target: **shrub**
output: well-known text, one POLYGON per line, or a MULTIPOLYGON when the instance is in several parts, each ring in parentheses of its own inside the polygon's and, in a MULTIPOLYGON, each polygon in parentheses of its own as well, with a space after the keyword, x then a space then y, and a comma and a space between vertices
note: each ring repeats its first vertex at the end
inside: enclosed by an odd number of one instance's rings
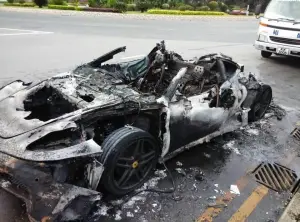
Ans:
POLYGON ((168 4, 163 4, 162 7, 164 9, 170 9, 170 5, 168 4))
POLYGON ((208 7, 209 7, 211 11, 215 11, 218 7, 218 3, 215 1, 211 1, 208 3, 208 7))
POLYGON ((183 11, 190 10, 190 11, 194 10, 194 7, 193 7, 189 5, 182 5, 178 7, 178 10, 183 11))
POLYGON ((151 9, 147 11, 149 12, 147 13, 152 14, 157 14, 174 15, 208 15, 221 16, 226 14, 222 12, 204 11, 189 11, 171 10, 165 10, 155 9, 151 9))
POLYGON ((25 2, 25 0, 19 0, 20 5, 21 4, 24 4, 25 2))
POLYGON ((47 5, 47 0, 34 0, 34 3, 38 6, 40 7, 38 8, 42 8, 42 7, 47 5))
POLYGON ((88 3, 89 7, 95 7, 96 5, 96 1, 94 0, 88 0, 88 3))
POLYGON ((196 10, 199 11, 208 11, 211 9, 207 6, 200 6, 202 7, 197 7, 196 10))
POLYGON ((228 5, 228 8, 230 11, 234 9, 234 5, 228 5))
POLYGON ((185 4, 181 2, 175 2, 175 7, 178 8, 181 6, 184 6, 185 4))
POLYGON ((187 10, 185 9, 187 8, 183 5, 181 6, 180 7, 179 5, 178 10, 183 11, 187 10))
POLYGON ((107 6, 113 8, 116 6, 117 1, 115 0, 107 0, 107 6))
POLYGON ((126 12, 127 10, 127 5, 123 2, 116 2, 115 7, 117 9, 122 12, 126 12))
POLYGON ((127 4, 127 11, 135 11, 136 9, 136 4, 127 4))
POLYGON ((102 4, 101 0, 88 0, 88 3, 89 7, 100 7, 103 3, 102 4))
POLYGON ((47 4, 52 5, 64 5, 64 1, 62 0, 51 0, 47 2, 49 3, 47 4))
POLYGON ((190 5, 186 5, 186 10, 192 11, 193 9, 194 11, 194 7, 190 5))
MULTIPOLYGON (((7 0, 7 3, 14 3, 14 0, 7 0)), ((4 2, 4 4, 5 4, 5 3, 4 2)))
POLYGON ((222 2, 219 2, 219 8, 222 12, 226 12, 228 10, 228 6, 222 2))
POLYGON ((71 6, 61 5, 48 5, 48 8, 51 9, 67 10, 74 10, 77 8, 75 6, 71 6))
POLYGON ((174 8, 176 5, 176 0, 168 0, 167 4, 168 4, 170 8, 174 8))
POLYGON ((137 9, 141 11, 142 12, 144 12, 148 10, 149 6, 149 4, 145 1, 138 1, 136 5, 137 9))

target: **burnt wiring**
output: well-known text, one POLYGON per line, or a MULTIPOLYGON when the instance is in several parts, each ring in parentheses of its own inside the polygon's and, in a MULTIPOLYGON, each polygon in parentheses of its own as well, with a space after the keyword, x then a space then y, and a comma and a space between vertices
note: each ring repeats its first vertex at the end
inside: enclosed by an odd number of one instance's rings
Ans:
POLYGON ((173 178, 172 174, 169 169, 166 165, 165 162, 162 162, 162 163, 168 174, 171 182, 172 183, 172 187, 168 189, 162 189, 148 188, 134 192, 130 194, 124 199, 122 203, 114 205, 112 206, 115 207, 120 208, 132 198, 137 195, 144 192, 161 193, 174 193, 176 191, 176 187, 174 178, 173 178))
POLYGON ((162 68, 160 77, 154 88, 154 92, 156 93, 157 86, 158 87, 161 83, 162 81, 164 76, 165 70, 166 65, 164 64, 163 63, 161 70, 162 68))
POLYGON ((219 107, 220 96, 219 93, 219 88, 217 84, 213 86, 216 88, 216 107, 219 107))

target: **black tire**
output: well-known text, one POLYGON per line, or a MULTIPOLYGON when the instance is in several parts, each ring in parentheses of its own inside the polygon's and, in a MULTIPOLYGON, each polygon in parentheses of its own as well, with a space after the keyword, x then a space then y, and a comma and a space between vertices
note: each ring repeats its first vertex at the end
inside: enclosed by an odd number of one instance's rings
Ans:
POLYGON ((265 51, 261 51, 261 56, 264 58, 270 58, 272 54, 272 52, 265 51))
POLYGON ((104 141, 102 145, 103 152, 101 156, 100 160, 104 165, 104 171, 101 178, 100 185, 109 193, 116 196, 122 196, 131 192, 142 185, 148 178, 155 168, 157 163, 160 152, 160 149, 152 135, 145 131, 135 127, 123 127, 116 130, 109 135, 104 141), (143 146, 139 145, 143 144, 143 146))
POLYGON ((272 88, 268 85, 262 85, 261 89, 260 90, 250 108, 251 109, 248 114, 248 120, 249 122, 253 122, 259 120, 264 117, 265 114, 272 100, 272 88))

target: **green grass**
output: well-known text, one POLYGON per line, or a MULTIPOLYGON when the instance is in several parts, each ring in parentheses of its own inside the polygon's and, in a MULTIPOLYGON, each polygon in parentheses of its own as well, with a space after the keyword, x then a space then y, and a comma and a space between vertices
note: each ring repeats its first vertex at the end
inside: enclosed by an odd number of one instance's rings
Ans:
POLYGON ((8 6, 21 7, 35 7, 36 5, 35 4, 30 2, 20 3, 6 3, 8 2, 4 3, 4 6, 8 6))
POLYGON ((165 10, 155 9, 151 9, 146 12, 149 14, 154 14, 171 15, 205 15, 222 16, 226 14, 224 12, 206 11, 191 11, 185 10, 187 11, 173 10, 165 10))
POLYGON ((63 10, 81 10, 75 6, 61 5, 48 5, 48 9, 52 9, 63 10))

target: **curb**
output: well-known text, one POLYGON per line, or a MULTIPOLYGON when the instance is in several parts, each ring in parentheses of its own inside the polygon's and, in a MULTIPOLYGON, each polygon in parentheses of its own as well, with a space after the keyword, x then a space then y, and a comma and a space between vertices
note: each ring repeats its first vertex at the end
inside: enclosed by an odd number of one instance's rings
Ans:
POLYGON ((278 221, 279 222, 294 222, 299 221, 300 217, 300 192, 298 191, 293 197, 290 202, 286 208, 278 221))
POLYGON ((40 14, 52 14, 68 16, 73 16, 77 15, 81 16, 98 17, 105 17, 124 18, 129 19, 152 20, 159 20, 163 19, 176 20, 186 20, 190 21, 197 20, 202 20, 206 21, 213 20, 242 21, 257 20, 252 16, 246 17, 248 16, 226 16, 228 15, 222 16, 212 16, 206 15, 208 16, 194 15, 167 15, 135 14, 124 14, 101 12, 93 12, 73 11, 69 11, 50 9, 36 9, 30 8, 12 7, 6 6, 4 7, 0 7, 0 11, 15 12, 24 12, 40 14))

